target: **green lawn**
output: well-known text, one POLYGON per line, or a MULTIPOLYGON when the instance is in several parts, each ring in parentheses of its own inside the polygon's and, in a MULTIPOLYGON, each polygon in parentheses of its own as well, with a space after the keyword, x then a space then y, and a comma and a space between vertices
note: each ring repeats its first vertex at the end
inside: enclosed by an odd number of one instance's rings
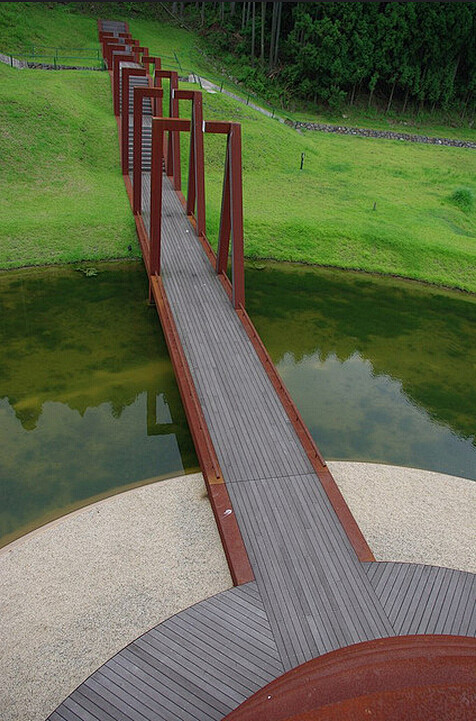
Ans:
MULTIPOLYGON (((245 236, 247 256, 297 261, 398 275, 476 291, 476 199, 471 209, 461 209, 450 198, 459 188, 464 188, 469 199, 476 197, 476 154, 473 150, 307 132, 303 135, 221 95, 205 94, 205 116, 209 118, 233 119, 242 123, 243 137, 245 236), (300 171, 301 152, 305 152, 304 169, 300 171)), ((223 137, 206 137, 208 229, 212 243, 217 238, 224 148, 223 137)))
MULTIPOLYGON (((221 94, 205 94, 205 116, 210 119, 233 119, 243 124, 245 247, 247 257, 299 261, 404 276, 476 292, 476 153, 470 150, 306 132, 301 134, 221 94), (301 152, 305 152, 304 171, 299 170, 301 152), (466 205, 454 201, 466 198, 466 205)), ((0 169, 2 182, 0 268, 127 256, 129 244, 137 252, 133 222, 120 173, 116 125, 112 115, 109 79, 107 73, 17 71, 0 64, 0 169)), ((131 31, 154 52, 172 57, 175 50, 182 62, 195 61, 194 36, 183 30, 135 19, 130 21, 131 31)), ((224 137, 206 137, 208 231, 211 242, 215 243, 218 231, 224 152, 224 137)), ((51 14, 47 38, 47 19, 42 21, 46 39, 52 36, 52 27, 62 27, 64 42, 86 42, 96 36, 95 20, 62 11, 28 8, 33 24, 51 14)), ((19 23, 18 32, 27 35, 27 24, 19 23)), ((8 16, 9 8, 0 8, 0 20, 8 16)), ((188 151, 188 139, 184 139, 184 152, 188 151)), ((186 102, 183 113, 190 113, 186 102)))
POLYGON ((9 54, 23 48, 28 48, 33 45, 69 48, 87 48, 96 49, 100 47, 97 34, 97 25, 95 19, 77 14, 72 14, 68 8, 58 3, 32 2, 1 2, 0 7, 0 51, 9 54))
POLYGON ((111 108, 109 75, 105 73, 78 71, 53 72, 33 70, 16 71, 0 64, 0 174, 2 190, 0 197, 0 268, 127 256, 129 243, 133 245, 133 252, 138 253, 133 221, 129 208, 119 166, 117 128, 111 108))

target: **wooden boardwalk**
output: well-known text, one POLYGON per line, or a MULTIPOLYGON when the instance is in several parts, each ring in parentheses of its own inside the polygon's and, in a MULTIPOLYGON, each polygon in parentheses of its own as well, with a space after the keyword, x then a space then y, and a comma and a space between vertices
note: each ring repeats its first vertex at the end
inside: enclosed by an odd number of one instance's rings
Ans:
MULTIPOLYGON (((162 229, 162 283, 228 492, 244 543, 256 579, 205 601, 164 622, 127 647, 91 676, 50 717, 51 721, 220 720, 259 689, 288 670, 331 651, 367 641, 397 635, 430 633, 474 636, 476 632, 475 600, 476 576, 458 571, 407 564, 361 562, 254 346, 195 233, 170 180, 164 174, 162 229)), ((142 217, 147 231, 150 225, 150 173, 142 175, 142 217)))

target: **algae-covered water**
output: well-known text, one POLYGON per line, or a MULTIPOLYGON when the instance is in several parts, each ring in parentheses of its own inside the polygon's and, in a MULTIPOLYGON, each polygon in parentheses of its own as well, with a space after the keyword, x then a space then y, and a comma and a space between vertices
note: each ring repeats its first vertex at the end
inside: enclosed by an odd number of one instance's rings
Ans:
POLYGON ((269 352, 323 455, 328 459, 349 459, 418 467, 476 479, 476 297, 392 279, 292 265, 253 263, 247 269, 247 308, 269 352))
POLYGON ((148 306, 147 280, 142 265, 137 263, 98 264, 94 270, 75 271, 72 267, 16 271, 0 274, 0 546, 23 533, 90 501, 140 483, 197 470, 198 465, 165 343, 155 309, 148 306))
MULTIPOLYGON (((71 267, 23 270, 0 274, 0 545, 83 504, 138 484, 197 470, 198 464, 156 311, 147 305, 148 287, 141 263, 111 263, 77 271, 71 267)), ((246 271, 248 312, 325 458, 370 461, 418 467, 476 479, 476 297, 389 279, 276 263, 249 263, 246 271)))

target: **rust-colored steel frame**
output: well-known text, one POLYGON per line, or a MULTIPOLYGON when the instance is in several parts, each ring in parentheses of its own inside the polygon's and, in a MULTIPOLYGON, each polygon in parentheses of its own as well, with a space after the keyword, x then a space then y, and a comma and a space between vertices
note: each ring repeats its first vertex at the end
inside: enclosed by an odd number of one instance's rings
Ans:
POLYGON ((203 124, 205 132, 227 134, 227 143, 222 198, 218 248, 216 259, 216 272, 220 275, 226 276, 230 244, 230 239, 232 246, 232 301, 235 309, 245 309, 243 217, 241 130, 240 124, 225 122, 207 122, 203 124))
POLYGON ((142 60, 141 55, 148 55, 149 51, 148 47, 142 46, 135 46, 135 44, 132 48, 132 51, 138 63, 142 63, 142 60))
POLYGON ((113 56, 114 52, 126 51, 132 54, 134 48, 138 45, 138 41, 132 39, 106 38, 103 42, 103 55, 109 70, 113 70, 113 56))
POLYGON ((162 110, 163 88, 144 88, 136 87, 134 90, 134 100, 133 123, 134 134, 133 175, 133 211, 136 215, 142 213, 142 135, 143 113, 143 100, 148 97, 154 99, 159 106, 159 116, 162 116, 162 110))
POLYGON ((176 118, 154 118, 152 120, 152 154, 150 210, 151 214, 150 229, 150 246, 149 267, 150 275, 160 275, 161 265, 161 241, 162 219, 162 199, 164 148, 164 133, 168 131, 176 134, 179 141, 179 133, 183 131, 189 132, 191 124, 189 120, 176 118))
POLYGON ((119 52, 130 53, 130 45, 125 43, 120 43, 114 42, 106 45, 105 50, 105 59, 109 70, 113 70, 113 59, 114 53, 119 52))
POLYGON ((182 90, 174 90, 174 96, 175 100, 190 100, 192 104, 191 121, 191 130, 187 198, 186 209, 187 215, 194 216, 196 211, 196 232, 199 237, 206 237, 206 229, 205 191, 204 158, 203 117, 203 106, 202 93, 198 91, 182 90))
MULTIPOLYGON (((165 156, 166 172, 171 179, 175 190, 180 191, 181 187, 180 143, 179 133, 175 131, 169 131, 168 140, 165 156)), ((178 118, 179 112, 178 103, 178 99, 174 97, 174 91, 178 90, 178 74, 176 71, 162 70, 155 71, 154 82, 154 87, 162 87, 162 79, 166 78, 170 80, 169 97, 169 118, 178 118)))
POLYGON ((121 162, 123 175, 129 175, 129 125, 130 77, 146 77, 146 70, 143 68, 122 68, 122 98, 121 121, 121 162))
MULTIPOLYGON (((149 73, 150 65, 154 65, 154 77, 157 72, 161 70, 161 58, 159 57, 147 55, 142 55, 142 63, 146 68, 149 73)), ((162 101, 159 108, 159 103, 156 97, 153 101, 153 114, 156 116, 163 116, 162 105, 162 101)), ((153 77, 151 77, 151 84, 155 85, 155 81, 153 77)))
POLYGON ((113 103, 115 118, 119 118, 121 110, 121 105, 120 100, 121 96, 120 81, 120 64, 123 62, 135 62, 135 58, 132 54, 124 53, 113 55, 113 69, 112 73, 113 89, 113 103))

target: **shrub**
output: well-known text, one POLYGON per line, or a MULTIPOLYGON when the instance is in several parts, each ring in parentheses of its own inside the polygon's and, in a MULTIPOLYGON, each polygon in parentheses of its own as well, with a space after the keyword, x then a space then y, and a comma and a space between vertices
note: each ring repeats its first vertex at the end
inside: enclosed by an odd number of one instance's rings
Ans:
POLYGON ((451 203, 455 205, 463 211, 468 212, 473 208, 474 202, 474 194, 472 190, 468 188, 463 187, 455 190, 451 195, 449 199, 451 203))

